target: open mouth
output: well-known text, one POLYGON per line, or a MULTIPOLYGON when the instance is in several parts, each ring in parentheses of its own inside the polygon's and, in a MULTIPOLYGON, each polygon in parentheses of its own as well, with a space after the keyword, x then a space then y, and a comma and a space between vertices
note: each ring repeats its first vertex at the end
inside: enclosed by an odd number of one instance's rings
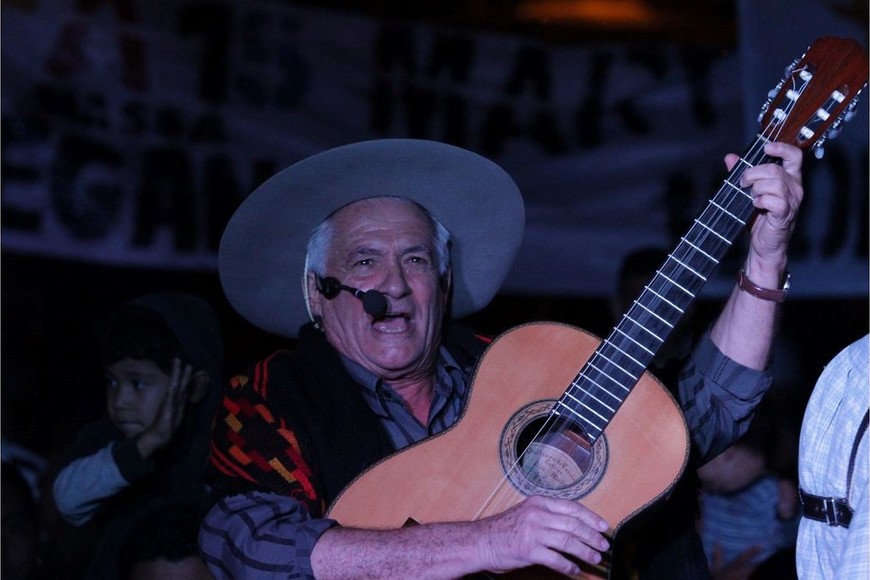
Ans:
POLYGON ((410 325, 410 318, 407 314, 401 313, 388 313, 375 320, 373 324, 374 328, 380 332, 387 333, 396 333, 406 331, 410 325))

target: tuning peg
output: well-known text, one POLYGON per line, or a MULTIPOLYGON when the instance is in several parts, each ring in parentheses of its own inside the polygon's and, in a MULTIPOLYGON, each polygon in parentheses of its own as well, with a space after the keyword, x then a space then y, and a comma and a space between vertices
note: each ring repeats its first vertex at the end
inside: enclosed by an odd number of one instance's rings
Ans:
POLYGON ((816 159, 822 159, 824 155, 824 148, 821 144, 824 139, 823 137, 813 148, 814 155, 816 159))
POLYGON ((850 102, 842 116, 843 121, 848 122, 852 120, 856 114, 856 110, 858 103, 858 99, 857 94, 850 102))

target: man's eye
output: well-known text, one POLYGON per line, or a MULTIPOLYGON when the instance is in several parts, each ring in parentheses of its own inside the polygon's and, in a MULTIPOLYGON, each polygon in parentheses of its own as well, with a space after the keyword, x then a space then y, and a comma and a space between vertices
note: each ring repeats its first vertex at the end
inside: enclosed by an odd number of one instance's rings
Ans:
POLYGON ((110 378, 106 377, 108 378, 105 378, 105 385, 107 389, 117 389, 119 384, 117 380, 110 378))
POLYGON ((373 264, 373 260, 370 258, 366 258, 358 261, 356 263, 357 266, 369 266, 373 264))
POLYGON ((429 257, 421 256, 409 256, 407 260, 407 264, 417 267, 428 267, 430 263, 429 257))

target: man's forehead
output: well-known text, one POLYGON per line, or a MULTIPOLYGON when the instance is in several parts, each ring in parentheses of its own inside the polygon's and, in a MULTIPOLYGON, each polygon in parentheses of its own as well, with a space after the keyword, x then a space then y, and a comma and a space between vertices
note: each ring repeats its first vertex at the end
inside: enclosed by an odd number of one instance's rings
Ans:
POLYGON ((383 197, 361 200, 345 206, 333 214, 332 219, 333 224, 340 233, 345 233, 349 230, 365 229, 370 225, 375 228, 389 229, 395 225, 402 228, 406 222, 411 221, 415 229, 423 225, 422 231, 428 236, 433 232, 432 223, 424 209, 414 202, 400 198, 383 197))
POLYGON ((392 206, 413 208, 422 215, 426 215, 427 211, 424 207, 412 199, 399 196, 374 196, 354 201, 339 208, 332 212, 332 217, 336 217, 356 212, 375 211, 380 208, 392 206))

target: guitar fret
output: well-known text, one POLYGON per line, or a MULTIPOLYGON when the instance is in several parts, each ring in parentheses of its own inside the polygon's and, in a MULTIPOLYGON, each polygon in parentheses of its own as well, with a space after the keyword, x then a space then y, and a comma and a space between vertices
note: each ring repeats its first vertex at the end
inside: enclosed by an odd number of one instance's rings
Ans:
POLYGON ((684 310, 669 300, 664 296, 653 290, 648 286, 643 287, 648 291, 655 295, 663 301, 681 313, 685 311, 684 310))
POLYGON ((682 291, 690 297, 688 298, 694 298, 695 294, 680 284, 663 273, 659 272, 658 274, 669 282, 675 287, 682 291))
POLYGON ((687 270, 706 283, 706 277, 680 260, 674 257, 673 259, 680 265, 687 270))
MULTIPOLYGON (((609 346, 616 350, 617 352, 622 354, 632 362, 640 367, 640 372, 642 372, 646 366, 643 362, 639 361, 616 345, 611 341, 605 341, 601 346, 602 352, 605 346, 609 346)), ((637 374, 633 373, 624 367, 611 357, 602 354, 602 357, 622 371, 631 378, 637 377, 637 374)))
POLYGON ((558 402, 554 407, 552 412, 557 415, 561 416, 558 410, 559 407, 563 408, 577 419, 584 423, 589 427, 592 427, 597 432, 593 433, 589 432, 590 438, 593 440, 598 437, 603 430, 603 427, 591 422, 589 418, 575 411, 575 410, 561 402, 558 402))
POLYGON ((718 266, 719 260, 709 254, 700 247, 688 240, 684 237, 681 237, 681 241, 689 245, 694 249, 699 252, 705 257, 712 261, 712 262, 718 266))
MULTIPOLYGON (((566 392, 566 396, 577 402, 579 404, 585 407, 603 419, 607 419, 603 415, 599 414, 596 410, 590 407, 580 398, 576 397, 570 392, 566 392)), ((584 394, 598 402, 606 409, 611 412, 615 412, 615 409, 614 409, 596 397, 589 391, 584 391, 584 394)))
MULTIPOLYGON (((748 168, 750 168, 754 167, 754 165, 748 162, 744 157, 740 156, 738 159, 738 162, 744 165, 748 168)), ((761 135, 757 135, 758 139, 766 142, 767 140, 762 137, 761 135)))
POLYGON ((645 331, 654 338, 660 343, 663 343, 665 340, 654 333, 644 325, 638 321, 632 318, 628 314, 624 314, 623 319, 629 321, 638 327, 645 331))
MULTIPOLYGON (((579 385, 578 380, 584 380, 590 383, 596 387, 598 391, 607 394, 617 402, 617 404, 621 403, 623 399, 593 379, 586 373, 583 373, 572 382, 572 388, 577 389, 587 394, 592 392, 588 389, 584 389, 579 385)), ((565 394, 568 394, 567 390, 565 394)), ((602 404, 606 404, 602 402, 602 404)))
POLYGON ((727 179, 723 182, 744 196, 748 199, 752 200, 752 197, 747 191, 740 187, 736 185, 735 185, 728 180, 727 179))
POLYGON ((585 372, 586 369, 577 376, 571 384, 569 391, 573 388, 586 393, 592 392, 588 389, 584 389, 580 384, 580 381, 585 381, 594 385, 597 389, 597 391, 604 393, 608 395, 619 403, 621 403, 623 399, 601 384, 590 377, 588 372, 585 372))
POLYGON ((636 340, 630 335, 623 331, 617 326, 614 329, 615 332, 617 332, 627 339, 634 343, 647 352, 651 357, 656 353, 652 350, 651 350, 644 345, 640 342, 636 340))
MULTIPOLYGON (((564 398, 555 404, 564 408, 573 415, 585 421, 590 425, 598 429, 602 429, 603 426, 594 421, 595 416, 588 416, 579 410, 572 407, 565 402, 564 398)), ((594 414, 606 424, 607 418, 590 409, 594 414)))
POLYGON ((587 363, 589 367, 597 371, 602 375, 608 379, 627 392, 629 389, 625 387, 625 385, 612 376, 602 369, 596 366, 591 360, 587 363))
POLYGON ((674 328, 672 324, 660 316, 655 312, 648 308, 639 301, 635 300, 634 304, 639 306, 653 316, 658 319, 669 327, 674 328))
POLYGON ((700 225, 712 233, 723 241, 730 245, 732 243, 728 239, 723 236, 707 225, 695 218, 694 222, 700 225))
MULTIPOLYGON (((578 404, 595 415, 605 423, 607 422, 608 418, 602 415, 597 412, 592 408, 587 405, 582 401, 578 400, 578 404)), ((566 407, 576 414, 581 415, 578 410, 566 405, 566 407)), ((583 416, 586 417, 585 413, 583 416)))
MULTIPOLYGON (((621 366, 614 361, 599 352, 595 357, 600 360, 603 360, 605 364, 609 367, 617 370, 626 376, 630 379, 634 379, 635 377, 629 370, 621 366)), ((592 364, 592 368, 599 370, 607 375, 608 378, 621 387, 625 388, 625 381, 620 380, 608 372, 607 372, 592 364)))
POLYGON ((745 225, 746 222, 733 214, 715 202, 715 200, 711 200, 710 203, 711 204, 720 210, 724 213, 731 217, 736 221, 743 225, 745 225))

